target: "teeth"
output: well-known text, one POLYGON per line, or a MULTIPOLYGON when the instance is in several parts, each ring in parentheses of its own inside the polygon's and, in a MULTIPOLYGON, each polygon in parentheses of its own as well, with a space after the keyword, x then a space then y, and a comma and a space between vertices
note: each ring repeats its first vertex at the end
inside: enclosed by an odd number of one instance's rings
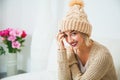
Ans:
POLYGON ((77 43, 74 43, 70 45, 74 46, 77 45, 75 44, 77 43))

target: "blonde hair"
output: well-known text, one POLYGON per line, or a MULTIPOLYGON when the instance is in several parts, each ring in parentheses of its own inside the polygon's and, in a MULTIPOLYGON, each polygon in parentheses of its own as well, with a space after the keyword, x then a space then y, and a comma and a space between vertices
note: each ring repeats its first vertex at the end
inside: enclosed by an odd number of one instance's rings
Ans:
POLYGON ((84 33, 81 33, 80 31, 80 33, 82 36, 85 42, 86 46, 90 46, 91 45, 91 41, 92 41, 88 35, 84 33))

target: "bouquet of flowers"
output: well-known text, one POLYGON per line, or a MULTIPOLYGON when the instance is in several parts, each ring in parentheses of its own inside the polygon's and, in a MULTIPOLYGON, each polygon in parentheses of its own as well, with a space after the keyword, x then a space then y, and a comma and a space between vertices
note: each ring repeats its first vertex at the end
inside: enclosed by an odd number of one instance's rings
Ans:
POLYGON ((23 30, 11 28, 8 28, 4 30, 0 30, 0 35, 1 39, 3 42, 7 47, 9 53, 16 53, 21 51, 21 47, 25 46, 23 44, 25 40, 26 35, 27 35, 25 31, 23 30))

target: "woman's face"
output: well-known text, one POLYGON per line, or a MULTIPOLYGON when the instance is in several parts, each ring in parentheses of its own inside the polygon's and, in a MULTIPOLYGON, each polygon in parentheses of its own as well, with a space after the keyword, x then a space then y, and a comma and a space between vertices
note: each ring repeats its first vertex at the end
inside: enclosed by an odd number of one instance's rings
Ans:
POLYGON ((81 34, 80 33, 80 32, 73 30, 71 31, 65 31, 64 33, 65 35, 64 36, 67 43, 75 49, 81 48, 80 47, 80 45, 81 47, 84 41, 81 34))

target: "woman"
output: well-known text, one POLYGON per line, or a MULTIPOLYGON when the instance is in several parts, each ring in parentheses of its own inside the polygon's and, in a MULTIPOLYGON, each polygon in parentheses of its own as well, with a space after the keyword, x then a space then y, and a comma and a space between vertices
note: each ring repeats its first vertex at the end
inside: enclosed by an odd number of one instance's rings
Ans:
POLYGON ((65 17, 62 21, 60 25, 60 30, 57 36, 58 46, 58 79, 61 80, 117 80, 117 78, 113 61, 112 57, 109 51, 106 47, 91 39, 90 39, 92 28, 92 27, 88 20, 87 21, 87 16, 84 11, 83 8, 84 5, 82 1, 80 0, 74 0, 70 2, 70 9, 65 17), (65 47, 64 40, 68 43, 70 47, 69 48, 65 47))

